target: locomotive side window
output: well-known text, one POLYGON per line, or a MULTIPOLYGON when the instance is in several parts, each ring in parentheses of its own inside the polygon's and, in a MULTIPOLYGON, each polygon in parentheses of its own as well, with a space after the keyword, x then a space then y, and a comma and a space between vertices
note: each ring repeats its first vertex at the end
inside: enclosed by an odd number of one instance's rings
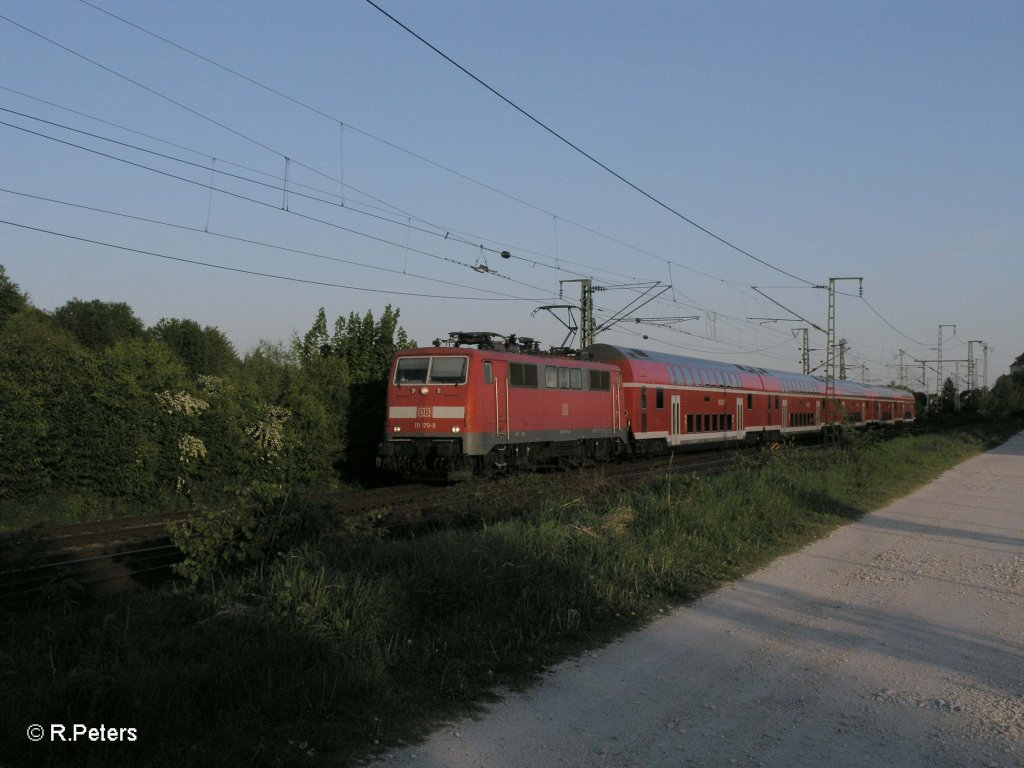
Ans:
POLYGON ((589 370, 589 389, 605 391, 610 390, 610 376, 609 371, 589 370))
POLYGON ((538 388, 538 366, 519 363, 509 363, 509 385, 513 387, 532 388, 538 388))
POLYGON ((429 384, 464 384, 466 380, 466 374, 468 362, 468 358, 462 357, 433 357, 431 361, 429 377, 429 384))
POLYGON ((404 357, 399 359, 395 379, 395 385, 418 384, 425 384, 427 381, 427 376, 430 360, 430 358, 424 357, 404 357))
POLYGON ((485 384, 493 384, 493 363, 490 361, 484 361, 484 376, 485 384))
POLYGON ((545 366, 545 386, 548 388, 558 388, 558 378, 557 367, 553 366, 545 366))
POLYGON ((569 389, 569 369, 561 366, 558 370, 558 386, 562 389, 569 389))
POLYGON ((569 370, 570 376, 570 388, 578 390, 582 389, 582 370, 577 368, 573 368, 569 370))

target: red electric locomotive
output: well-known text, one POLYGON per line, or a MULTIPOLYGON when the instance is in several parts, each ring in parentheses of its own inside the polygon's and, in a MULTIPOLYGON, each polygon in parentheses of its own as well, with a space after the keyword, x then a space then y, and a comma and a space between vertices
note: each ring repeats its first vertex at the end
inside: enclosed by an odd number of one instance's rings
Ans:
POLYGON ((493 333, 451 333, 450 345, 402 351, 394 359, 389 382, 385 438, 378 451, 380 465, 402 473, 442 475, 455 480, 479 472, 610 459, 626 450, 627 432, 621 408, 622 384, 619 370, 615 366, 540 352, 533 341, 493 333))
POLYGON ((386 434, 378 452, 380 465, 404 474, 431 474, 456 479, 482 472, 607 460, 618 456, 654 454, 695 446, 774 440, 826 430, 844 424, 900 423, 914 420, 914 394, 902 390, 837 380, 833 398, 827 398, 824 378, 602 344, 571 355, 542 354, 533 340, 482 333, 452 333, 447 346, 403 351, 394 358, 388 392, 386 434))

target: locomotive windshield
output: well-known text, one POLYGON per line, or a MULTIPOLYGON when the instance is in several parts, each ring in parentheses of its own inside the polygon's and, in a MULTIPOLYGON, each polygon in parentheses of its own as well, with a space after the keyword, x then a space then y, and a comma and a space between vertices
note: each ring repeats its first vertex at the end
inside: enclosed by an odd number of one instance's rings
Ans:
POLYGON ((464 384, 466 380, 466 373, 468 365, 468 357, 439 356, 437 357, 403 357, 399 359, 395 379, 395 385, 426 384, 464 384))

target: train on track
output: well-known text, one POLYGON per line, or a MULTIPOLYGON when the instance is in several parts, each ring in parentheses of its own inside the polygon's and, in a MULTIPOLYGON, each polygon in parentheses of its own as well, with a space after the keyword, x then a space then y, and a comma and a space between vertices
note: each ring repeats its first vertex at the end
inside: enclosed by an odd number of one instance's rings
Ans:
POLYGON ((838 380, 829 394, 825 378, 597 343, 577 353, 543 353, 534 340, 481 332, 453 332, 448 340, 431 347, 402 351, 394 357, 389 380, 384 441, 378 447, 378 465, 401 474, 438 476, 456 480, 479 474, 557 466, 571 466, 635 456, 655 455, 681 449, 766 442, 853 426, 900 424, 915 420, 915 400, 911 391, 838 380))

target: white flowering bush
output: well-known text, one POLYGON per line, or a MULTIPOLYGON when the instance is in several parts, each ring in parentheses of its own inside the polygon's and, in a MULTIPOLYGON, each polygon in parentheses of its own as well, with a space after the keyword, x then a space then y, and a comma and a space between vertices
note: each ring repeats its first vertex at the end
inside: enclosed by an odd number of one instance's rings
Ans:
POLYGON ((209 402, 193 396, 183 391, 175 393, 165 391, 156 393, 156 397, 163 411, 169 415, 181 414, 187 416, 198 416, 210 407, 209 402))
POLYGON ((272 405, 265 407, 261 416, 255 424, 245 430, 246 434, 255 441, 260 452, 259 457, 260 461, 272 462, 281 456, 285 445, 285 434, 284 425, 292 415, 288 409, 272 405))

